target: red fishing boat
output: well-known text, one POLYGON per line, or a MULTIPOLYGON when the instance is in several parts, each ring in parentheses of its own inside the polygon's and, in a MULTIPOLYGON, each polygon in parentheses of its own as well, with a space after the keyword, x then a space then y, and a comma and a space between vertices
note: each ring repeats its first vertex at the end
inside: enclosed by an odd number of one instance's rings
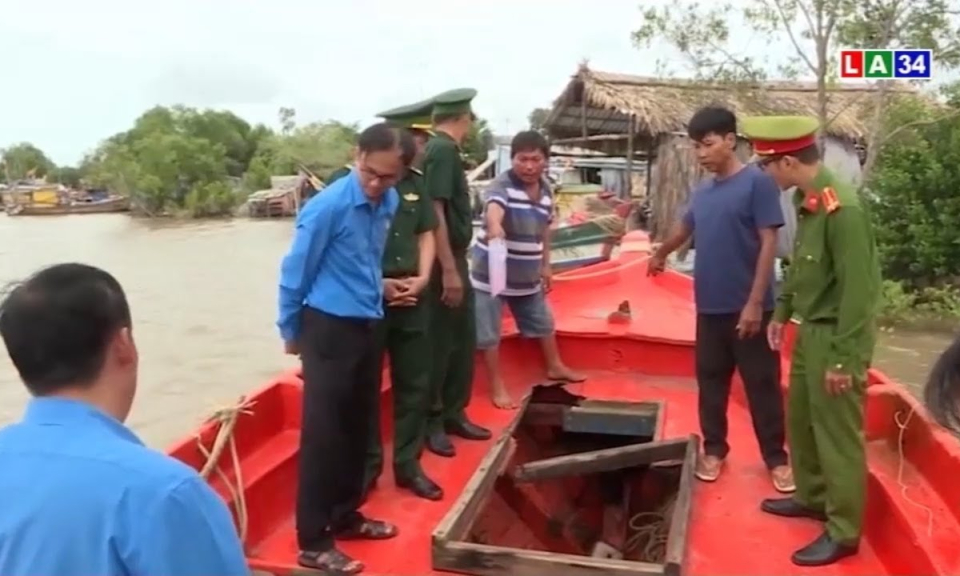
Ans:
MULTIPOLYGON (((865 537, 858 555, 821 570, 792 566, 790 554, 816 537, 823 528, 814 521, 781 519, 760 512, 760 499, 776 495, 759 457, 741 385, 736 381, 729 411, 731 452, 724 475, 712 485, 693 481, 698 425, 693 355, 694 321, 691 278, 670 271, 651 279, 645 274, 650 241, 640 232, 626 236, 618 259, 558 273, 550 296, 564 358, 590 376, 585 384, 535 388, 518 411, 497 411, 489 401, 481 362, 469 418, 495 431, 491 442, 460 442, 455 459, 424 455, 424 468, 446 488, 446 500, 432 503, 397 489, 386 476, 364 506, 371 515, 398 523, 400 536, 385 542, 343 542, 343 549, 368 565, 365 574, 422 575, 456 572, 481 575, 777 574, 960 575, 960 441, 932 424, 908 391, 875 370, 870 371, 866 408, 866 433, 869 467, 865 537)), ((310 574, 296 565, 294 515, 301 381, 297 371, 290 371, 249 396, 242 410, 228 411, 170 449, 172 455, 204 472, 238 518, 251 566, 258 574, 310 574), (207 465, 211 450, 220 455, 207 465)), ((509 385, 519 397, 544 379, 535 343, 509 337, 503 341, 502 360, 509 385)), ((384 378, 383 406, 391 406, 389 379, 384 378)), ((384 410, 383 434, 390 443, 389 411, 384 410)), ((783 355, 784 385, 790 368, 788 354, 783 355)))

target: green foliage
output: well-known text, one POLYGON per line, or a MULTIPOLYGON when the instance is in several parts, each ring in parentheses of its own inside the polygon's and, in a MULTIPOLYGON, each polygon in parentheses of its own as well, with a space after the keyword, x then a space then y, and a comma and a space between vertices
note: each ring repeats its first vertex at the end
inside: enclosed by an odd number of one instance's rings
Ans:
POLYGON ((0 175, 4 181, 12 182, 32 176, 38 178, 46 176, 56 165, 37 147, 29 143, 20 143, 0 151, 0 175))
POLYGON ((85 159, 81 168, 85 181, 92 186, 101 186, 130 197, 137 211, 147 215, 182 214, 194 217, 228 216, 245 198, 235 190, 230 181, 241 181, 247 193, 270 186, 270 176, 295 174, 300 163, 322 174, 333 170, 349 160, 357 132, 355 126, 323 121, 297 128, 293 109, 281 109, 280 116, 283 131, 279 135, 263 125, 253 126, 229 111, 201 110, 177 106, 172 108, 156 107, 141 115, 130 130, 109 138, 85 159))
POLYGON ((960 215, 960 113, 949 117, 907 101, 888 109, 887 121, 897 130, 879 155, 869 195, 885 277, 904 282, 908 289, 920 289, 933 286, 954 285, 960 282, 960 245, 956 231, 960 215), (936 122, 930 122, 930 116, 941 114, 936 122))
POLYGON ((892 280, 885 280, 882 285, 880 319, 881 325, 888 326, 895 325, 921 327, 929 329, 945 328, 954 330, 956 321, 960 316, 960 290, 951 286, 922 288, 918 290, 909 288, 903 283, 892 280))
MULTIPOLYGON (((80 167, 56 168, 43 152, 31 144, 18 144, 2 152, 3 176, 18 180, 29 174, 74 187, 101 187, 130 198, 135 211, 146 216, 177 215, 208 217, 228 215, 245 199, 245 194, 235 189, 238 182, 246 193, 270 187, 270 176, 296 174, 301 165, 323 178, 352 160, 358 130, 356 125, 331 120, 297 126, 295 110, 286 107, 279 110, 280 133, 276 133, 263 125, 253 126, 229 111, 199 110, 182 106, 158 107, 143 112, 130 130, 109 137, 84 159, 80 167)), ((494 139, 485 121, 479 119, 464 144, 464 151, 471 161, 479 163, 485 160, 494 139)))
POLYGON ((536 108, 528 114, 529 129, 543 132, 545 128, 544 125, 551 111, 550 109, 544 108, 536 108))
POLYGON ((489 152, 493 145, 493 134, 488 125, 487 121, 482 118, 477 118, 472 127, 470 133, 464 141, 462 148, 464 153, 469 161, 474 164, 478 165, 486 161, 489 152))
POLYGON ((75 167, 63 166, 65 167, 55 167, 46 175, 48 182, 58 183, 71 188, 80 188, 82 184, 82 173, 80 169, 75 167))
POLYGON ((358 132, 357 125, 345 124, 336 121, 316 122, 298 128, 293 121, 293 112, 289 109, 282 109, 280 116, 284 128, 281 134, 274 134, 264 138, 250 162, 243 180, 245 190, 254 191, 269 187, 270 175, 295 174, 299 164, 307 167, 321 178, 325 178, 336 169, 351 161, 358 132))

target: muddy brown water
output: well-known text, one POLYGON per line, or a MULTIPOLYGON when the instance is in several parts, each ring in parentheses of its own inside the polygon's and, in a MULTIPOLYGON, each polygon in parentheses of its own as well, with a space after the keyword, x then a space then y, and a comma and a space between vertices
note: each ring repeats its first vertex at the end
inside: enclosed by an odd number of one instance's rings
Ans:
MULTIPOLYGON (((142 356, 138 394, 129 423, 144 440, 159 449, 184 436, 216 408, 229 405, 279 372, 296 364, 294 359, 284 356, 275 327, 277 271, 291 236, 292 221, 241 220, 180 223, 142 221, 121 214, 58 217, 0 217, 0 284, 21 279, 45 265, 74 260, 102 267, 114 274, 127 290, 134 317, 134 334, 142 356)), ((921 382, 935 355, 946 346, 949 338, 941 334, 886 334, 878 350, 878 365, 896 378, 912 386, 921 382)), ((28 397, 6 355, 0 358, 0 424, 18 419, 28 397)))

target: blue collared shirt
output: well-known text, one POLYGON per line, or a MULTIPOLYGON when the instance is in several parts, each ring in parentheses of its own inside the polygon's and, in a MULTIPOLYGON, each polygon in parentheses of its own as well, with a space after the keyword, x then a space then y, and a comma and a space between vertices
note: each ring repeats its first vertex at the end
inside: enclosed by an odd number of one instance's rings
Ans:
POLYGON ((334 182, 307 202, 298 216, 293 243, 281 266, 279 286, 279 317, 277 324, 284 342, 295 342, 299 336, 301 311, 305 305, 332 315, 351 318, 378 319, 383 317, 382 259, 388 230, 399 203, 395 188, 388 190, 379 203, 371 203, 364 194, 356 169, 350 175, 334 182))
POLYGON ((179 461, 145 447, 133 433, 118 421, 83 402, 56 398, 32 399, 21 422, 0 429, 0 573, 4 576, 248 576, 250 572, 229 511, 221 499, 195 471, 179 461))

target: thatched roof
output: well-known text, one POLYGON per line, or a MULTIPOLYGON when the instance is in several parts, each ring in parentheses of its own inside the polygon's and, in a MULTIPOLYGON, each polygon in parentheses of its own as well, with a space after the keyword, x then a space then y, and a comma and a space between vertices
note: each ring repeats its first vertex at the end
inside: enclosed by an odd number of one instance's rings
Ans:
MULTIPOLYGON (((731 108, 739 115, 802 114, 817 115, 818 105, 816 83, 779 81, 752 85, 731 86, 692 81, 644 77, 597 71, 582 65, 557 100, 545 123, 546 129, 554 139, 581 138, 584 115, 588 136, 627 134, 629 114, 635 115, 637 134, 649 138, 664 133, 685 132, 686 124, 699 107, 710 104, 721 104, 731 108)), ((868 132, 865 122, 875 88, 867 84, 842 84, 829 91, 828 111, 833 120, 827 127, 827 133, 848 140, 862 139, 868 132)), ((915 89, 906 83, 893 86, 895 92, 916 93, 915 89)))

